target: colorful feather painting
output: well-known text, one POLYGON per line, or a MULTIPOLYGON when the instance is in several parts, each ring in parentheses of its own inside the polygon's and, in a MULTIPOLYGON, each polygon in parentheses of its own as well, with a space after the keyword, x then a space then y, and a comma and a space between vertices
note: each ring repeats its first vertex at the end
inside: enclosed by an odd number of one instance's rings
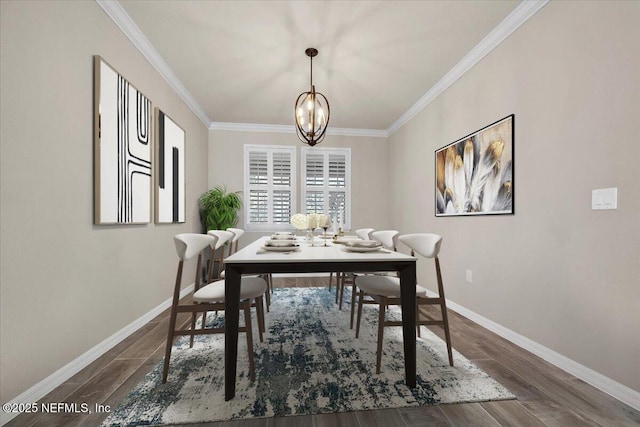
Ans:
POLYGON ((496 214, 514 214, 513 197, 514 193, 513 178, 514 115, 510 115, 440 149, 435 152, 436 171, 435 208, 436 216, 454 216, 496 214))

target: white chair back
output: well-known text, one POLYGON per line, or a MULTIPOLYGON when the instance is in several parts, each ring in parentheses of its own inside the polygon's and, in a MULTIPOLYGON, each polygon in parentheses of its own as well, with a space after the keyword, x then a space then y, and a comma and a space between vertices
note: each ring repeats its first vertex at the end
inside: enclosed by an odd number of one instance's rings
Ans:
POLYGON ((361 239, 365 240, 369 240, 370 238, 370 233, 374 231, 374 229, 372 228, 361 228, 363 229, 359 229, 355 230, 356 235, 361 239))
POLYGON ((232 243, 236 243, 245 232, 243 229, 235 228, 227 228, 228 229, 225 231, 229 231, 233 233, 234 235, 232 239, 232 243))
POLYGON ((434 258, 438 256, 440 250, 442 239, 441 235, 426 233, 415 233, 413 234, 407 234, 397 237, 401 242, 407 246, 414 252, 426 258, 434 258))
POLYGON ((174 241, 178 257, 182 260, 187 260, 192 258, 197 255, 208 246, 214 246, 216 239, 214 236, 196 233, 185 233, 174 236, 174 241))
POLYGON ((216 236, 217 238, 217 242, 215 242, 215 247, 212 248, 216 250, 223 246, 226 242, 234 238, 234 233, 230 231, 222 230, 209 230, 208 235, 216 236))
POLYGON ((382 230, 378 231, 374 231, 370 233, 370 237, 375 240, 377 240, 382 243, 383 247, 386 249, 395 251, 397 244, 397 239, 400 233, 396 230, 382 230))

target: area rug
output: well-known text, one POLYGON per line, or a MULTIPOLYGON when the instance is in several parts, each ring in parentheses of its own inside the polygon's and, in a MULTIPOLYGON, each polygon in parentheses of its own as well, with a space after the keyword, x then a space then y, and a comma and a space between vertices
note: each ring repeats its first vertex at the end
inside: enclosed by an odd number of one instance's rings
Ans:
MULTIPOLYGON (((381 375, 375 372, 378 309, 376 305, 364 305, 360 338, 355 339, 354 331, 349 329, 350 306, 338 311, 334 294, 323 288, 289 288, 275 290, 270 311, 267 315, 267 331, 262 344, 257 340, 257 322, 253 322, 256 371, 256 382, 249 381, 246 341, 243 333, 239 338, 236 397, 228 402, 224 402, 224 335, 198 336, 193 348, 189 348, 187 337, 180 338, 174 345, 167 384, 161 384, 162 362, 145 377, 104 422, 102 426, 164 425, 258 417, 272 417, 426 405, 510 399, 515 398, 510 392, 454 350, 454 367, 449 367, 445 343, 424 327, 417 343, 417 388, 411 389, 404 384, 402 328, 385 328, 381 375)), ((223 324, 223 316, 209 313, 208 322, 223 324)), ((399 308, 391 307, 389 316, 400 318, 399 308)))

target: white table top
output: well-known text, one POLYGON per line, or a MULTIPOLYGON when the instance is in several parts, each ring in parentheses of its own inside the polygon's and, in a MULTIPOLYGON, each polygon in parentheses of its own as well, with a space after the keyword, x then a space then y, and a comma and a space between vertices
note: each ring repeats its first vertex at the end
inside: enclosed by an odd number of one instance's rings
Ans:
POLYGON ((373 252, 350 252, 346 250, 343 244, 335 244, 328 238, 326 242, 328 246, 324 247, 324 240, 316 238, 314 247, 302 237, 298 237, 296 241, 299 245, 296 251, 290 252, 273 252, 262 249, 265 241, 271 237, 267 236, 259 239, 223 260, 226 264, 239 263, 272 263, 311 262, 363 262, 380 261, 384 262, 393 261, 415 261, 416 257, 383 249, 373 252))

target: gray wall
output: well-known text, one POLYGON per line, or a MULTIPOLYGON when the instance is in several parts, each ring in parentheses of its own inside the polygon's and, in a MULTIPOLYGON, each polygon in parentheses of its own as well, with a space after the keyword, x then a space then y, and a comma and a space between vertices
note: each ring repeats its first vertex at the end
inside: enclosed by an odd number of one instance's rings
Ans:
MULTIPOLYGON (((637 331, 640 327, 640 180, 635 169, 638 158, 640 67, 638 51, 640 3, 551 2, 388 141, 384 139, 328 136, 323 146, 352 146, 353 178, 353 227, 397 228, 403 232, 433 231, 444 235, 442 260, 447 296, 455 302, 639 391, 640 342, 637 331), (516 213, 513 217, 433 218, 433 151, 510 113, 515 113, 515 175, 516 213), (616 186, 620 194, 618 211, 591 211, 591 189, 616 186), (465 269, 473 270, 474 284, 464 283, 465 269)), ((196 197, 216 184, 226 184, 229 190, 242 190, 242 144, 300 144, 294 136, 270 133, 209 131, 204 127, 94 2, 0 2, 0 77, 1 81, 0 138, 0 227, 0 402, 9 401, 170 297, 176 261, 170 237, 179 232, 199 231, 196 197), (93 227, 92 56, 98 53, 187 131, 187 221, 186 225, 93 227)), ((423 261, 419 265, 420 280, 433 290, 431 266, 423 261)))
MULTIPOLYGON (((640 156, 640 56, 638 51, 640 2, 551 2, 391 138, 391 207, 391 222, 404 232, 429 231, 443 235, 442 262, 447 298, 512 330, 636 390, 640 390, 640 180, 637 167, 640 156), (515 216, 434 218, 434 150, 514 112, 515 116, 515 216), (618 187, 618 210, 591 211, 591 189, 618 187), (473 270, 473 284, 465 283, 465 269, 473 270)), ((419 265, 419 278, 433 290, 432 269, 426 262, 419 265)))
POLYGON ((17 2, 1 1, 0 5, 1 147, 1 237, 0 401, 7 402, 171 297, 177 261, 171 236, 180 232, 200 231, 196 199, 207 187, 207 130, 94 1, 49 2, 17 2), (93 226, 93 54, 100 55, 187 131, 187 223, 182 225, 93 226))
MULTIPOLYGON (((389 216, 388 203, 389 198, 388 147, 387 138, 339 136, 328 135, 318 147, 351 147, 352 187, 352 229, 370 227, 381 229, 389 227, 389 216)), ((262 132, 243 132, 212 130, 209 136, 209 186, 226 185, 228 191, 243 190, 243 148, 245 144, 254 144, 296 146, 298 174, 296 180, 298 186, 296 197, 298 206, 296 212, 301 212, 300 189, 301 143, 295 134, 289 134, 262 132)), ((263 233, 248 233, 242 239, 241 244, 251 241, 263 233)), ((243 217, 237 227, 244 228, 243 217)))

